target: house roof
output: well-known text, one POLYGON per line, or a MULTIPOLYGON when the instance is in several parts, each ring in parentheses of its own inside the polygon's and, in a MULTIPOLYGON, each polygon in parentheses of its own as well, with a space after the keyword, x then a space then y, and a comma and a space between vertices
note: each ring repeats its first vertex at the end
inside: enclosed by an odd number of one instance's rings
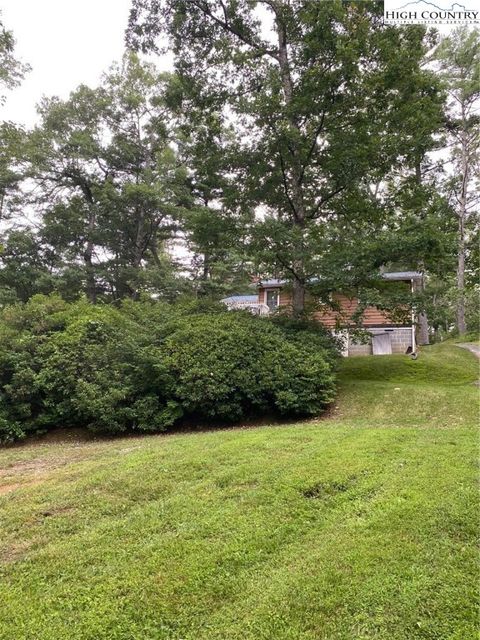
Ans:
POLYGON ((224 304, 231 303, 255 303, 259 300, 257 295, 234 295, 222 299, 221 302, 226 303, 224 304))
POLYGON ((382 274, 382 278, 386 280, 399 281, 403 281, 418 280, 422 279, 423 275, 421 272, 411 271, 403 271, 399 272, 391 272, 382 274))
MULTIPOLYGON (((423 276, 422 272, 411 271, 402 271, 400 272, 389 272, 381 274, 381 278, 386 280, 393 281, 403 281, 420 280, 423 276)), ((258 282, 257 287, 265 288, 274 287, 280 287, 287 284, 288 280, 276 279, 267 280, 258 282)))

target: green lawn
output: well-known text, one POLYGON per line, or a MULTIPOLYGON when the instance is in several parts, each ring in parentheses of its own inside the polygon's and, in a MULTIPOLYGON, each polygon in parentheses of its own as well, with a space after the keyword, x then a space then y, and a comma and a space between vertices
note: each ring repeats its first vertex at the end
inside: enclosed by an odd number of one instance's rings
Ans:
POLYGON ((472 640, 477 638, 478 522, 478 388, 472 383, 478 376, 478 360, 469 352, 447 344, 425 348, 416 362, 402 356, 348 359, 342 363, 338 401, 327 419, 298 424, 101 441, 74 441, 26 445, 0 451, 0 638, 7 640, 359 640, 472 640))

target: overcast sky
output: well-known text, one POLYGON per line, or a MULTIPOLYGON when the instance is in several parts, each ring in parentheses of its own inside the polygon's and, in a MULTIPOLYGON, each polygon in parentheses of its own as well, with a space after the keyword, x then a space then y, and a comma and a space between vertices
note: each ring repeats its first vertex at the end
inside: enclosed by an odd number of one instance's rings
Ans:
MULTIPOLYGON (((19 87, 8 93, 7 102, 0 110, 0 120, 11 120, 31 126, 36 120, 35 106, 43 95, 65 97, 81 83, 96 85, 102 73, 107 70, 111 63, 120 59, 124 48, 124 36, 131 0, 0 0, 2 18, 6 27, 13 32, 17 42, 16 55, 31 65, 32 69, 19 87)), ((157 58, 155 62, 161 68, 169 68, 169 62, 157 58)), ((450 31, 449 27, 445 25, 440 31, 450 31)), ((476 5, 480 0, 472 0, 476 5)))
POLYGON ((64 97, 80 83, 95 85, 103 71, 107 69, 113 61, 121 58, 124 45, 124 32, 127 22, 131 0, 0 0, 2 19, 7 29, 12 30, 17 41, 16 55, 33 67, 21 86, 8 93, 7 103, 0 111, 0 117, 29 125, 36 121, 35 105, 43 95, 57 95, 64 97))

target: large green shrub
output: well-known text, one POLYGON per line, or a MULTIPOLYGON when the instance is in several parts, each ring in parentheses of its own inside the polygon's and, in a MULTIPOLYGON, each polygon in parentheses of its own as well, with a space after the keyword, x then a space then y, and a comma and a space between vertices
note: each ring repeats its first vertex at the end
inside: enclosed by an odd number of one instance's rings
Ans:
POLYGON ((253 317, 247 314, 227 312, 222 314, 200 316, 180 322, 178 329, 167 338, 165 344, 167 366, 175 382, 172 392, 180 406, 187 413, 208 418, 235 420, 247 415, 266 411, 297 415, 311 415, 319 412, 332 400, 334 387, 332 368, 322 352, 300 342, 288 341, 283 333, 268 320, 253 317))
POLYGON ((169 402, 163 391, 167 374, 162 365, 162 356, 152 340, 150 326, 110 306, 92 306, 82 302, 68 306, 57 299, 37 296, 28 303, 4 311, 0 326, 4 336, 0 353, 0 440, 7 441, 20 437, 29 432, 67 426, 86 426, 93 430, 115 433, 127 430, 154 431, 164 429, 175 421, 179 411, 176 405, 169 402))
POLYGON ((298 345, 302 345, 309 351, 313 350, 317 353, 321 353, 326 360, 335 368, 338 361, 339 354, 343 347, 341 340, 333 337, 329 330, 315 320, 309 319, 296 319, 280 313, 272 316, 271 321, 275 326, 281 329, 288 341, 293 342, 298 345))
POLYGON ((112 307, 94 307, 68 325, 63 332, 51 336, 39 350, 43 365, 36 378, 36 384, 43 394, 45 411, 44 426, 58 424, 85 425, 93 430, 115 433, 130 429, 146 431, 161 430, 172 424, 177 416, 170 410, 164 390, 168 373, 162 365, 162 357, 154 345, 149 345, 149 336, 142 326, 112 307))
POLYGON ((277 412, 286 415, 310 415, 318 413, 332 399, 334 386, 333 369, 334 350, 323 334, 317 336, 308 328, 277 327, 271 321, 240 313, 226 312, 217 307, 204 309, 196 305, 170 305, 147 302, 130 302, 118 308, 107 305, 92 306, 83 301, 69 304, 54 296, 35 296, 29 302, 4 309, 0 317, 0 441, 11 441, 32 432, 61 427, 84 426, 99 432, 156 431, 167 429, 184 416, 202 419, 234 421, 246 416, 277 412))
POLYGON ((0 319, 0 441, 9 441, 22 437, 29 431, 38 430, 37 418, 42 414, 43 399, 36 385, 36 375, 43 365, 38 355, 39 349, 50 333, 63 330, 66 324, 66 319, 72 308, 57 296, 48 297, 39 295, 34 297, 26 304, 16 304, 4 309, 0 319))

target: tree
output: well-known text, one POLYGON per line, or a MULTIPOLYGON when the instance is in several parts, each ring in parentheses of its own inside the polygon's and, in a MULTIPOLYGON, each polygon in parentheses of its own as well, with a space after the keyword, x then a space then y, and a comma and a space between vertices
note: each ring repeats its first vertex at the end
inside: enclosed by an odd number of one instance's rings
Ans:
POLYGON ((86 293, 89 300, 95 303, 97 296, 96 269, 94 261, 98 235, 98 209, 101 192, 109 178, 108 169, 100 162, 105 150, 102 138, 102 110, 106 104, 103 93, 81 85, 65 102, 55 98, 43 99, 38 110, 42 122, 27 137, 24 153, 26 168, 25 176, 31 180, 34 186, 27 201, 42 215, 45 226, 44 232, 59 251, 66 250, 68 257, 73 261, 80 259, 83 263, 86 293))
POLYGON ((109 105, 107 116, 107 126, 113 136, 108 151, 108 160, 114 177, 110 183, 103 205, 106 227, 112 231, 107 241, 108 248, 116 255, 112 265, 120 275, 123 290, 119 297, 129 296, 137 298, 141 289, 148 284, 144 277, 152 270, 143 267, 153 267, 161 271, 165 271, 166 263, 163 248, 178 226, 178 222, 184 207, 190 205, 190 197, 186 183, 186 169, 178 158, 175 148, 176 139, 174 121, 165 97, 170 79, 169 75, 159 73, 153 65, 141 62, 134 53, 126 54, 121 67, 114 67, 106 77, 104 85, 109 105))
POLYGON ((185 185, 185 171, 178 161, 171 145, 172 137, 168 112, 161 94, 167 78, 157 72, 153 66, 142 62, 133 54, 127 54, 121 65, 114 66, 97 89, 82 86, 75 90, 65 102, 57 98, 45 99, 40 106, 41 124, 29 134, 25 147, 26 175, 35 184, 29 199, 42 214, 42 232, 45 239, 63 255, 67 263, 73 267, 82 262, 86 295, 93 304, 99 295, 110 296, 115 300, 127 297, 137 298, 143 289, 159 285, 154 271, 165 273, 170 269, 163 250, 165 243, 172 235, 181 206, 188 201, 189 195, 185 185))
MULTIPOLYGON (((21 128, 9 122, 0 122, 0 219, 5 215, 6 205, 6 197, 9 192, 16 189, 19 179, 19 175, 16 169, 14 160, 22 133, 21 128)), ((19 61, 15 56, 15 40, 12 32, 7 30, 1 19, 0 13, 0 90, 11 89, 19 85, 25 74, 29 70, 29 66, 19 61)), ((0 98, 0 106, 4 103, 6 96, 1 93, 0 98)))
POLYGON ((0 306, 19 301, 25 302, 36 293, 50 293, 54 288, 51 270, 51 257, 48 252, 44 250, 39 239, 31 231, 9 230, 3 237, 0 249, 0 306))
POLYGON ((435 57, 449 97, 447 106, 446 123, 451 145, 451 160, 453 168, 453 176, 448 185, 451 202, 457 218, 457 298, 456 323, 458 332, 461 336, 467 329, 465 315, 466 292, 465 288, 466 264, 468 257, 468 239, 475 234, 475 227, 479 221, 472 215, 478 204, 478 191, 475 187, 479 180, 479 157, 478 153, 480 125, 478 110, 480 94, 480 32, 476 29, 459 28, 441 42, 435 53, 435 57))
POLYGON ((21 127, 11 122, 0 122, 0 220, 4 221, 10 217, 10 210, 14 204, 12 201, 19 192, 19 186, 22 180, 22 171, 20 165, 21 160, 20 155, 25 133, 21 127))
POLYGON ((257 243, 265 269, 292 280, 294 314, 304 314, 306 286, 325 269, 323 256, 338 228, 356 228, 361 217, 370 228, 382 215, 379 206, 371 202, 371 186, 387 174, 416 133, 404 127, 406 105, 422 72, 419 65, 425 51, 424 30, 420 27, 399 29, 383 25, 381 4, 376 2, 319 2, 312 0, 265 0, 253 3, 247 0, 133 0, 128 37, 129 44, 151 51, 159 35, 168 36, 176 59, 176 72, 219 106, 226 102, 235 119, 244 166, 242 181, 250 199, 262 205, 263 220, 256 229, 257 243))
MULTIPOLYGON (((29 66, 21 62, 15 57, 15 39, 12 32, 6 28, 1 18, 0 12, 0 87, 10 89, 18 85, 23 78, 25 73, 31 68, 29 66)), ((4 102, 6 96, 0 95, 0 105, 4 102)))
POLYGON ((178 156, 187 168, 187 183, 192 199, 191 205, 186 209, 182 218, 180 230, 192 255, 190 269, 197 295, 217 296, 245 289, 250 281, 252 265, 248 258, 247 241, 253 217, 253 209, 242 201, 237 179, 238 152, 235 143, 235 137, 232 125, 227 123, 224 115, 204 102, 205 98, 195 93, 195 87, 182 83, 180 78, 174 77, 169 103, 174 112, 177 125, 177 136, 178 156))
POLYGON ((42 236, 30 229, 11 228, 4 233, 0 247, 0 306, 20 301, 25 303, 35 294, 47 294, 58 291, 66 301, 77 299, 80 288, 81 274, 78 269, 64 265, 60 255, 52 249, 42 236))

